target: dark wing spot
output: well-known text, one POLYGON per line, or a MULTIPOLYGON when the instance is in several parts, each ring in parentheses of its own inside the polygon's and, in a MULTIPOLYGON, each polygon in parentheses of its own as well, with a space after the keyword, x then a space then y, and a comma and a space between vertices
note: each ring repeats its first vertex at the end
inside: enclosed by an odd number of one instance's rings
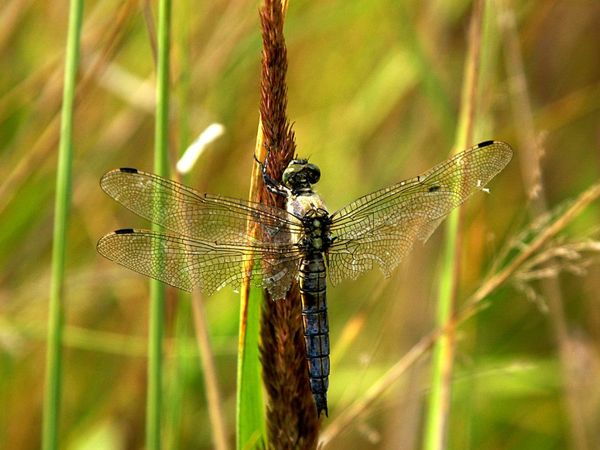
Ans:
POLYGON ((432 193, 435 192, 439 191, 441 188, 441 186, 439 185, 433 185, 428 188, 428 192, 432 193))
POLYGON ((122 172, 129 173, 138 173, 138 170, 134 168, 130 168, 124 167, 126 168, 122 168, 118 169, 122 172))
POLYGON ((490 145, 494 144, 494 141, 492 140, 488 140, 486 141, 480 142, 478 145, 479 148, 485 147, 490 145))
POLYGON ((115 230, 114 234, 130 234, 134 233, 134 229, 130 228, 127 228, 123 229, 115 230))

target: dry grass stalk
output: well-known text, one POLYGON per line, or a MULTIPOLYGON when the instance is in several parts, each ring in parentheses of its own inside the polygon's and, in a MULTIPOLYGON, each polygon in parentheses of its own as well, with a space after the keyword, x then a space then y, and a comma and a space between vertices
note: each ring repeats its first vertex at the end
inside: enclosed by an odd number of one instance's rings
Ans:
MULTIPOLYGON (((509 77, 510 98, 517 123, 522 125, 516 129, 522 150, 520 156, 522 178, 530 200, 529 207, 532 217, 547 211, 547 206, 540 162, 544 153, 539 136, 535 129, 531 104, 520 45, 517 35, 516 19, 510 0, 497 0, 500 12, 498 22, 503 31, 503 40, 507 70, 509 77)), ((569 333, 568 326, 564 313, 564 297, 559 280, 554 276, 544 276, 540 287, 543 295, 548 300, 546 304, 533 288, 524 282, 520 286, 529 298, 548 310, 551 323, 556 339, 565 386, 565 400, 571 431, 570 436, 572 448, 579 450, 586 450, 590 447, 586 439, 585 421, 576 394, 578 388, 574 379, 570 376, 572 372, 569 368, 572 359, 569 349, 569 333)))
POLYGON ((192 293, 192 307, 196 341, 201 360, 204 377, 207 400, 209 406, 208 410, 211 427, 213 443, 215 450, 229 450, 227 429, 224 418, 222 397, 219 390, 217 371, 216 368, 208 330, 208 325, 206 319, 206 315, 202 296, 197 292, 192 293))

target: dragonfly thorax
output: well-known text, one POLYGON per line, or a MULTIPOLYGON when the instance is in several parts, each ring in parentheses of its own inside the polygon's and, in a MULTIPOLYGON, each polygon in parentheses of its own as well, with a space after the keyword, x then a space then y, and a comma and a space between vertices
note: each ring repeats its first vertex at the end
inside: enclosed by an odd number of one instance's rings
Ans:
POLYGON ((318 194, 313 191, 309 186, 306 190, 297 194, 289 193, 286 203, 286 208, 288 212, 299 220, 302 226, 300 230, 292 232, 292 241, 302 250, 304 254, 321 253, 327 251, 332 242, 330 229, 331 223, 331 217, 324 203, 318 194))
POLYGON ((317 183, 320 178, 320 169, 314 164, 310 163, 305 159, 293 159, 288 165, 282 175, 282 183, 295 194, 300 194, 306 192, 311 192, 311 185, 317 183))
POLYGON ((308 254, 317 253, 322 253, 327 251, 333 242, 330 232, 331 219, 327 210, 323 208, 315 208, 307 211, 302 220, 304 228, 304 235, 297 244, 308 254))

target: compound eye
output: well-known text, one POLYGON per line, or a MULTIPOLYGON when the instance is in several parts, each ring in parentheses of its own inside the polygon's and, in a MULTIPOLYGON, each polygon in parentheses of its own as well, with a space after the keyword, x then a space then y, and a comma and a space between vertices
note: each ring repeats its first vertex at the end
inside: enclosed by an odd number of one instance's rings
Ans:
POLYGON ((295 183, 295 179, 298 173, 302 172, 303 166, 298 164, 296 160, 292 160, 288 166, 284 171, 282 175, 282 182, 285 186, 290 187, 295 183))
POLYGON ((311 163, 308 163, 306 167, 307 175, 307 179, 310 184, 314 184, 318 182, 320 178, 321 173, 319 167, 311 163))

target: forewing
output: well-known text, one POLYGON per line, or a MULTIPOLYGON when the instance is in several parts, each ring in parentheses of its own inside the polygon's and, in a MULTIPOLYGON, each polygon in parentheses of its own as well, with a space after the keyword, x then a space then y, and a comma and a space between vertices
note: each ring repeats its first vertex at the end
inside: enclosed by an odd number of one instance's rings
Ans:
POLYGON ((100 239, 97 245, 98 253, 134 271, 187 291, 198 289, 206 295, 210 295, 226 285, 238 288, 246 277, 255 285, 267 287, 274 299, 282 298, 287 291, 292 279, 296 276, 301 255, 292 244, 276 244, 261 242, 256 242, 251 245, 242 245, 220 244, 146 230, 130 229, 122 229, 106 235, 100 239), (247 263, 254 261, 254 268, 250 269, 247 263))
POLYGON ((499 141, 485 141, 449 159, 416 178, 404 181, 372 193, 358 199, 332 215, 331 233, 334 239, 328 255, 328 268, 331 281, 335 284, 345 278, 355 278, 361 273, 372 268, 374 263, 378 264, 387 277, 412 247, 416 238, 426 240, 448 214, 477 190, 482 190, 490 180, 506 166, 512 157, 512 151, 509 145, 499 141))
POLYGON ((264 241, 287 242, 290 230, 299 230, 301 226, 297 219, 282 209, 237 199, 200 193, 176 182, 148 173, 128 168, 112 170, 103 176, 100 183, 103 190, 110 196, 135 213, 178 234, 208 242, 237 245, 252 240, 248 227, 256 227, 264 241))

